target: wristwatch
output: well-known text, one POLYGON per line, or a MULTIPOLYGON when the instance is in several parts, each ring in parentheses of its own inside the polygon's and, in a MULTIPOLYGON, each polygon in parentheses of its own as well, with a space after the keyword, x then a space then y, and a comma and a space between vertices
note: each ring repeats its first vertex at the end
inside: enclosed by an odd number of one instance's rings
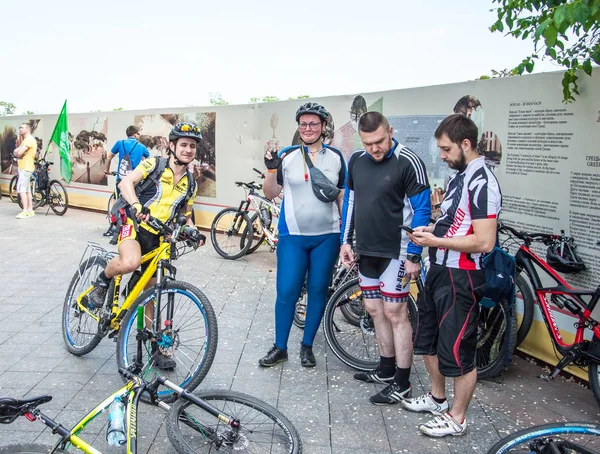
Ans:
POLYGON ((411 262, 415 263, 419 263, 421 259, 421 256, 417 254, 407 254, 406 259, 411 262))

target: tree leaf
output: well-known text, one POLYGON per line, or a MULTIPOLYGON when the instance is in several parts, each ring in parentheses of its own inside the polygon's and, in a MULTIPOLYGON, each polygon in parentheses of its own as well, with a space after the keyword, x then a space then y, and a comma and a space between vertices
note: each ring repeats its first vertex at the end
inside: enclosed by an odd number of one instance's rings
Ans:
POLYGON ((567 16, 566 5, 563 4, 556 8, 554 12, 554 16, 553 18, 557 28, 560 29, 563 24, 567 18, 567 16))
POLYGON ((554 47, 556 44, 558 33, 557 28, 553 25, 555 24, 550 24, 544 31, 543 35, 545 39, 546 46, 550 47, 554 47))
POLYGON ((546 48, 546 54, 550 56, 552 59, 556 60, 556 50, 553 48, 548 48, 550 47, 546 48))
POLYGON ((574 20, 581 23, 585 23, 591 15, 591 11, 587 4, 581 2, 577 2, 573 4, 573 16, 574 20))
POLYGON ((534 67, 534 63, 531 59, 525 66, 528 73, 531 73, 533 71, 534 67))
POLYGON ((499 31, 499 32, 503 32, 504 28, 502 21, 498 20, 494 25, 495 29, 499 31))
POLYGON ((590 76, 592 75, 592 65, 590 59, 587 59, 583 62, 582 66, 585 73, 590 76))
POLYGON ((535 39, 536 41, 541 37, 545 30, 548 26, 550 22, 548 21, 550 20, 547 20, 538 25, 535 31, 535 39))

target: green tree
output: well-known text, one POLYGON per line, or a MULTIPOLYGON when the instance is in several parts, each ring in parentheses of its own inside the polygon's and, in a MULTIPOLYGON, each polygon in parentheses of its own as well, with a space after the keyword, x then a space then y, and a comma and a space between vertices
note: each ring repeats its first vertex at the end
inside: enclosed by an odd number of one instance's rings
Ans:
POLYGON ((294 97, 290 97, 289 100, 301 99, 310 98, 310 95, 300 95, 295 98, 294 97))
POLYGON ((5 115, 9 115, 14 113, 16 109, 16 107, 13 103, 2 101, 0 101, 0 116, 5 115))
POLYGON ((249 103, 261 103, 276 102, 281 100, 276 96, 268 95, 267 96, 259 97, 251 97, 249 101, 249 103))
POLYGON ((228 101, 224 100, 220 92, 213 92, 209 93, 209 101, 211 105, 229 105, 228 101))
POLYGON ((493 32, 506 32, 507 35, 524 40, 531 39, 534 43, 534 53, 523 60, 514 70, 520 75, 525 72, 532 73, 536 59, 549 58, 566 68, 562 81, 563 93, 563 102, 568 103, 575 100, 574 95, 579 95, 577 70, 582 70, 588 75, 592 75, 592 63, 600 64, 600 0, 491 0, 500 6, 497 9, 498 20, 489 28, 493 32))
POLYGON ((114 108, 113 111, 123 111, 123 108, 121 107, 117 107, 119 108, 114 108))

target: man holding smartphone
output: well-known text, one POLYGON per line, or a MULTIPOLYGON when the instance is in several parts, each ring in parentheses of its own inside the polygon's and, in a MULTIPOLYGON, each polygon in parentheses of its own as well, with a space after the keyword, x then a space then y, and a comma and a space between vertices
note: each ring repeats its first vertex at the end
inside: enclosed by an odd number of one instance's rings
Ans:
POLYGON ((409 238, 413 243, 429 248, 431 266, 427 275, 423 297, 419 301, 419 328, 414 340, 414 354, 422 354, 430 378, 431 392, 417 398, 403 400, 402 405, 410 411, 432 413, 436 418, 419 425, 419 429, 429 436, 436 437, 464 435, 467 428, 466 412, 476 386, 477 372, 475 361, 477 342, 478 306, 485 288, 485 274, 482 268, 482 254, 492 251, 496 241, 497 217, 501 208, 501 194, 497 179, 485 163, 485 158, 477 152, 478 128, 472 120, 461 114, 454 114, 442 121, 435 132, 441 159, 457 171, 448 184, 446 195, 441 205, 441 215, 433 226, 416 228, 409 238), (445 388, 445 377, 454 378, 454 400, 451 410, 446 399, 445 388))
POLYGON ((393 130, 386 118, 378 112, 367 112, 361 116, 357 126, 364 148, 353 152, 349 162, 343 208, 340 259, 348 266, 354 259, 352 248, 354 232, 356 239, 356 252, 360 254, 359 269, 359 280, 365 307, 373 319, 381 357, 379 366, 374 371, 357 373, 353 377, 359 381, 389 385, 370 399, 373 404, 380 405, 395 404, 412 393, 409 379, 413 353, 411 324, 408 318, 407 302, 411 280, 419 276, 422 247, 409 243, 407 235, 401 233, 400 225, 425 226, 429 223, 431 211, 429 184, 424 164, 416 154, 393 139, 393 130))

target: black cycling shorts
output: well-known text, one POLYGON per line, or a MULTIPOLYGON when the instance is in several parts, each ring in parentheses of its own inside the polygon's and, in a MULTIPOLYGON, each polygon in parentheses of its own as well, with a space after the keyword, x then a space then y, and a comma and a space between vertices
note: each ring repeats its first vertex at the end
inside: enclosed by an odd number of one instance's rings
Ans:
POLYGON ((463 270, 432 264, 427 275, 423 294, 418 299, 418 319, 417 328, 414 334, 414 353, 420 355, 438 355, 439 371, 444 377, 456 377, 464 375, 476 368, 475 362, 479 308, 478 303, 482 298, 485 287, 485 274, 483 270, 463 270))
MULTIPOLYGON (((137 240, 140 245, 142 256, 147 253, 152 251, 160 246, 160 235, 151 232, 139 225, 137 231, 134 229, 133 222, 129 217, 126 222, 121 226, 121 230, 119 234, 119 242, 131 240, 137 240)), ((149 265, 150 260, 141 266, 141 272, 143 273, 149 265)))

